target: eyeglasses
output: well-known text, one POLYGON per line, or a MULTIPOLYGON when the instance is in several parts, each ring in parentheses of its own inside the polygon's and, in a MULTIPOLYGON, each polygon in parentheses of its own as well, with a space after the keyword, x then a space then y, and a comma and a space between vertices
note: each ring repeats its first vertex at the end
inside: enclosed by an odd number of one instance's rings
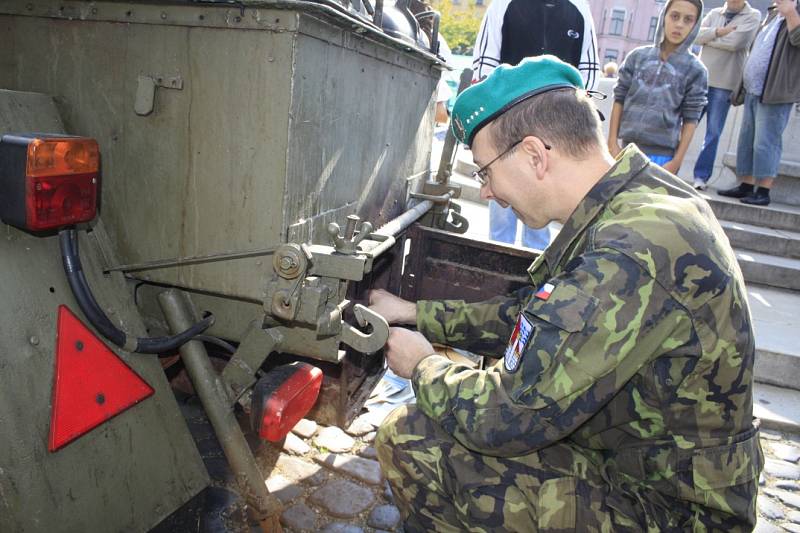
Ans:
MULTIPOLYGON (((472 172, 472 176, 482 187, 488 183, 488 170, 491 165, 509 153, 525 139, 523 138, 511 144, 508 148, 482 167, 477 170, 472 172)), ((551 146, 545 143, 544 146, 546 150, 551 150, 551 146)))

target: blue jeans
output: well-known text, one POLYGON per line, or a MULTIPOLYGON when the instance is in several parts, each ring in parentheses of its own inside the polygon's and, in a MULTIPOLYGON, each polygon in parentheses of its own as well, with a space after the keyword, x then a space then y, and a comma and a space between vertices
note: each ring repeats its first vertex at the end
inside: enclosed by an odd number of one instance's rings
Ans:
POLYGON ((747 176, 752 176, 756 179, 774 178, 777 174, 782 152, 782 134, 788 122, 793 104, 764 104, 760 102, 760 97, 745 93, 744 112, 739 135, 737 150, 736 173, 738 177, 747 176))
POLYGON ((702 148, 698 156, 694 169, 694 177, 704 182, 708 181, 713 171, 719 140, 725 124, 730 105, 730 99, 732 91, 713 87, 708 87, 708 103, 705 109, 706 119, 706 132, 702 148))
MULTIPOLYGON (((490 238, 497 241, 514 244, 516 241, 518 219, 510 207, 504 208, 494 201, 490 201, 489 204, 490 211, 489 215, 490 221, 490 238)), ((550 232, 548 226, 541 229, 533 229, 528 227, 523 224, 522 244, 527 247, 539 250, 543 250, 550 244, 550 232)))

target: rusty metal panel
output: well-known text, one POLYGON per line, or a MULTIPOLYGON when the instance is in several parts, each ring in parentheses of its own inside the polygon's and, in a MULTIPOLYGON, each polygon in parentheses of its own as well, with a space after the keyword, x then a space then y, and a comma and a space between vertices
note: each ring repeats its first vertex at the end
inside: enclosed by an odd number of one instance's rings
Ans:
POLYGON ((536 252, 495 242, 476 239, 416 225, 409 234, 411 246, 404 278, 402 296, 415 301, 419 299, 463 299, 467 301, 479 301, 507 293, 531 283, 526 270, 537 256, 536 252))

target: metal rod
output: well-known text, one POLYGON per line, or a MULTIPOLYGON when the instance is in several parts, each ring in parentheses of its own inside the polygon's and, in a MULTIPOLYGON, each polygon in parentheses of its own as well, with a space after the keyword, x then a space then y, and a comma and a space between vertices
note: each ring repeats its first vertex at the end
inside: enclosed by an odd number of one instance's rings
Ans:
POLYGON ((424 215, 435 205, 431 200, 426 200, 421 202, 398 217, 393 219, 373 233, 381 235, 395 237, 403 231, 409 226, 424 215))
POLYGON ((435 203, 446 203, 451 200, 453 196, 453 192, 448 192, 444 194, 440 195, 433 195, 421 193, 415 193, 413 192, 409 194, 411 198, 419 200, 429 200, 435 203))
MULTIPOLYGON (((437 173, 435 178, 435 182, 441 184, 447 183, 452 173, 452 163, 454 154, 457 147, 457 141, 451 127, 448 127, 437 173)), ((462 72, 458 89, 459 94, 471 84, 472 76, 472 69, 464 69, 462 72)))
POLYGON ((248 258, 273 254, 277 247, 239 252, 227 252, 202 256, 198 256, 158 260, 133 264, 115 266, 104 269, 104 273, 116 271, 123 271, 127 272, 189 265, 203 263, 248 258))
MULTIPOLYGON (((281 504, 267 489, 262 475, 234 414, 221 379, 213 367, 201 341, 191 341, 180 347, 180 353, 188 374, 208 416, 217 437, 234 474, 239 479, 244 479, 246 488, 245 499, 253 509, 257 519, 265 520, 281 511, 281 504)), ((170 328, 174 332, 182 331, 196 321, 188 297, 182 292, 176 289, 169 289, 159 294, 158 300, 170 328)))
POLYGON ((379 28, 382 28, 383 8, 383 0, 376 0, 375 3, 373 15, 373 24, 379 28))

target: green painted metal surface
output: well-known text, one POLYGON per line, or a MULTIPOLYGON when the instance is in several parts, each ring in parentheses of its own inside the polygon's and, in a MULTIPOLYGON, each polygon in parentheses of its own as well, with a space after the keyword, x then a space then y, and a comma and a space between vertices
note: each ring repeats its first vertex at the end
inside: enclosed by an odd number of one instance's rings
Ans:
MULTIPOLYGON (((133 355, 113 347, 113 351, 154 389, 156 393, 52 454, 47 450, 54 368, 58 305, 66 305, 87 325, 72 295, 63 271, 57 236, 34 236, 0 223, 0 359, 0 473, 0 531, 146 531, 206 486, 209 479, 159 362, 154 356, 133 355)), ((81 231, 81 253, 87 277, 101 306, 118 326, 141 336, 146 332, 121 274, 102 276, 103 259, 94 235, 102 233, 101 222, 90 236, 81 231)), ((64 131, 52 99, 38 94, 0 91, 0 134, 12 131, 64 131)))
MULTIPOLYGON (((354 212, 379 225, 403 211, 408 190, 429 166, 434 90, 441 68, 434 59, 372 32, 354 33, 352 24, 308 3, 259 3, 255 6, 82 2, 61 3, 50 0, 9 0, 0 7, 0 32, 9 44, 0 48, 0 86, 21 90, 37 90, 55 95, 69 131, 97 137, 103 156, 103 197, 101 213, 121 265, 265 249, 287 241, 326 242, 324 225, 354 212), (155 87, 152 113, 136 114, 140 78, 180 80, 182 88, 155 87)), ((269 257, 249 257, 133 272, 140 279, 188 288, 239 300, 259 301, 272 271, 269 257)))

